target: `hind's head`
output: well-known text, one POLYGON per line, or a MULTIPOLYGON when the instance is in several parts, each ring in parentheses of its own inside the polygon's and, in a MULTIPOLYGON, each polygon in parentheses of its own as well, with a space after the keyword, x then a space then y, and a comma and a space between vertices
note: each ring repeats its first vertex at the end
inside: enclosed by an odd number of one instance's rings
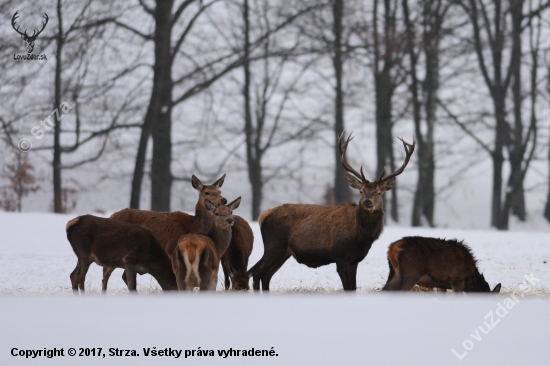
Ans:
POLYGON ((212 202, 205 200, 205 205, 208 210, 212 212, 215 218, 215 226, 219 229, 224 230, 231 229, 234 223, 233 215, 232 214, 235 209, 239 207, 241 201, 241 197, 238 197, 237 199, 227 205, 223 205, 217 206, 212 202))

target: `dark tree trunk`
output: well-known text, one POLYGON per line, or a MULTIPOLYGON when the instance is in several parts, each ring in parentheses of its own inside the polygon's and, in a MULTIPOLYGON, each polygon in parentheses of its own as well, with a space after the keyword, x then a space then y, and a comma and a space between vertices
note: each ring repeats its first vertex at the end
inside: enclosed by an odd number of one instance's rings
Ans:
MULTIPOLYGON (((550 140, 549 142, 548 153, 547 157, 548 161, 549 172, 548 185, 548 190, 546 203, 544 212, 543 214, 546 219, 550 222, 550 140)), ((550 92, 550 67, 548 71, 548 76, 549 80, 548 81, 548 88, 550 92)))
MULTIPOLYGON (((54 209, 54 213, 62 213, 64 210, 62 198, 61 162, 61 147, 60 142, 61 120, 58 120, 54 114, 54 135, 53 158, 53 171, 54 209)), ((55 76, 55 93, 53 106, 54 110, 60 108, 62 95, 61 75, 62 73, 62 55, 64 42, 64 38, 62 22, 62 7, 61 0, 57 0, 58 29, 57 40, 55 76)))
POLYGON ((141 134, 135 161, 135 166, 132 183, 131 191, 130 208, 139 209, 140 205, 141 191, 145 165, 148 142, 151 132, 151 126, 153 122, 152 117, 154 114, 154 110, 159 108, 154 108, 153 103, 153 98, 151 98, 147 113, 146 114, 144 122, 141 129, 141 134))
POLYGON ((173 1, 162 1, 158 0, 155 12, 155 57, 153 94, 151 100, 153 109, 152 116, 154 123, 152 127, 153 150, 151 174, 151 210, 158 211, 170 211, 170 206, 172 177, 170 168, 171 162, 171 121, 172 99, 172 87, 171 70, 172 66, 171 43, 171 27, 173 1))
MULTIPOLYGON (((261 162, 262 152, 259 146, 262 126, 258 125, 256 134, 253 126, 251 106, 251 83, 250 60, 250 38, 249 7, 248 0, 244 0, 243 16, 244 24, 244 51, 243 60, 244 82, 243 94, 244 98, 244 107, 245 129, 248 175, 252 190, 252 219, 256 221, 261 212, 261 207, 263 187, 261 162)), ((265 114, 260 117, 265 119, 265 114)))
POLYGON ((335 140, 335 165, 336 163, 334 191, 336 204, 347 203, 351 199, 350 190, 345 175, 345 171, 341 163, 341 158, 338 149, 338 138, 344 129, 344 112, 343 89, 342 81, 343 77, 342 33, 342 23, 344 4, 344 0, 332 0, 334 46, 332 58, 335 75, 335 122, 334 126, 335 140))
POLYGON ((509 145, 510 159, 510 163, 512 167, 512 172, 508 184, 508 191, 515 189, 516 185, 519 185, 518 191, 512 204, 512 213, 519 218, 520 222, 526 220, 525 196, 522 182, 519 177, 521 174, 521 165, 523 158, 523 131, 522 110, 521 65, 522 49, 521 40, 522 14, 523 0, 511 0, 512 31, 512 61, 510 67, 512 70, 513 81, 512 86, 512 91, 514 107, 514 123, 513 138, 509 145))
MULTIPOLYGON (((420 113, 421 105, 418 95, 418 84, 415 67, 417 60, 412 43, 409 50, 411 59, 413 74, 413 100, 415 131, 418 141, 418 161, 419 161, 417 186, 414 198, 412 216, 412 226, 421 226, 422 222, 421 217, 423 216, 432 228, 434 224, 435 192, 434 184, 435 176, 434 142, 433 138, 436 118, 437 94, 439 87, 439 47, 443 18, 447 8, 441 6, 441 0, 424 1, 423 8, 423 49, 425 57, 425 79, 422 85, 425 97, 424 105, 426 122, 426 135, 422 134, 420 113)), ((410 24, 408 28, 409 38, 414 35, 408 14, 404 18, 410 24)), ((404 0, 404 9, 406 5, 406 0, 404 0)))
POLYGON ((495 145, 492 154, 493 167, 492 208, 491 225, 497 228, 501 228, 502 215, 501 217, 502 203, 502 183, 503 164, 504 160, 503 153, 507 131, 507 128, 505 120, 505 95, 501 92, 495 92, 493 99, 494 103, 496 123, 495 136, 495 145))
MULTIPOLYGON (((395 65, 394 59, 395 39, 395 19, 392 10, 390 0, 384 0, 384 30, 381 43, 379 38, 377 14, 378 10, 378 0, 374 0, 373 16, 375 65, 374 66, 376 118, 377 170, 377 178, 381 175, 385 168, 393 169, 393 148, 392 129, 393 125, 392 118, 392 99, 395 88, 395 84, 390 73, 395 65)), ((398 213, 397 186, 392 189, 391 198, 390 215, 395 222, 399 220, 398 213)), ((387 204, 386 196, 384 196, 384 205, 387 204)))

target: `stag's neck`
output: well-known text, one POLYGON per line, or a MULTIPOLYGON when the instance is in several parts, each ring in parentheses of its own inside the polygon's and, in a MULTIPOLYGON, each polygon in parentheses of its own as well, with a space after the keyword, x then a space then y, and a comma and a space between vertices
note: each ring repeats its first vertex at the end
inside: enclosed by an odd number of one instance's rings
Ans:
POLYGON ((191 232, 196 233, 204 234, 208 234, 214 227, 214 218, 211 212, 209 212, 203 204, 199 201, 195 208, 195 216, 193 220, 193 227, 191 232))
POLYGON ((208 236, 213 240, 218 251, 220 258, 226 251, 231 241, 232 236, 232 232, 231 228, 224 230, 219 229, 215 227, 210 231, 208 236))
POLYGON ((356 226, 357 236, 362 239, 368 241, 374 241, 378 239, 383 230, 385 214, 383 210, 374 211, 372 212, 368 211, 360 206, 357 206, 356 216, 357 222, 356 226))

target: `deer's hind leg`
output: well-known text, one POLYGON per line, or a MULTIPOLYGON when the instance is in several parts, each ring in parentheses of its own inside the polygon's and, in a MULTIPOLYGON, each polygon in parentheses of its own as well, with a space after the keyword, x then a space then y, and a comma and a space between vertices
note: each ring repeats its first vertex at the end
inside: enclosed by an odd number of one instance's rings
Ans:
POLYGON ((80 267, 78 277, 78 286, 82 294, 86 293, 85 292, 85 281, 86 275, 91 264, 91 262, 89 261, 79 261, 80 265, 80 267))
POLYGON ((79 277, 80 269, 80 263, 78 260, 75 268, 70 275, 70 277, 73 293, 74 295, 78 295, 79 291, 78 290, 79 277))
POLYGON ((127 286, 130 293, 137 294, 137 271, 135 265, 132 263, 125 263, 125 273, 127 282, 127 286))
POLYGON ((116 268, 112 267, 114 268, 103 267, 103 273, 102 286, 102 290, 103 294, 105 294, 107 290, 107 285, 110 277, 113 272, 116 268))

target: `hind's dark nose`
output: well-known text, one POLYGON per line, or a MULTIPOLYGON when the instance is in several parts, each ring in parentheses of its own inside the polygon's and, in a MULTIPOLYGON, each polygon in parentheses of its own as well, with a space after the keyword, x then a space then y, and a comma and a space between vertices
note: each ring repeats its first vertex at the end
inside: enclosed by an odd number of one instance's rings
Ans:
POLYGON ((222 197, 221 201, 223 205, 226 205, 227 203, 227 199, 223 198, 222 197))

